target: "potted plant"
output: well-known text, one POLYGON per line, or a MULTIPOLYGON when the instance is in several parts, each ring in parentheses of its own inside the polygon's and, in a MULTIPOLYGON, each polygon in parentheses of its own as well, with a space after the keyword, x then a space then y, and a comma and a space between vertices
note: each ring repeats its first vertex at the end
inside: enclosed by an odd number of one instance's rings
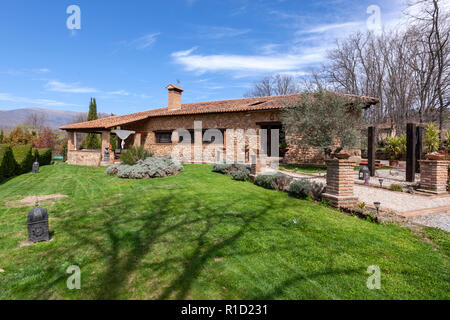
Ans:
POLYGON ((445 155, 438 152, 440 145, 439 135, 440 131, 434 127, 434 123, 433 125, 432 123, 427 126, 425 130, 424 139, 425 149, 427 153, 426 158, 430 160, 444 160, 445 155))
POLYGON ((342 152, 343 148, 343 147, 338 147, 331 156, 338 159, 348 159, 350 158, 350 154, 346 153, 347 152, 342 152))
POLYGON ((390 156, 389 165, 392 167, 397 167, 399 163, 399 161, 402 155, 406 150, 406 137, 405 135, 401 135, 399 136, 395 136, 387 138, 386 147, 386 152, 388 152, 390 156))

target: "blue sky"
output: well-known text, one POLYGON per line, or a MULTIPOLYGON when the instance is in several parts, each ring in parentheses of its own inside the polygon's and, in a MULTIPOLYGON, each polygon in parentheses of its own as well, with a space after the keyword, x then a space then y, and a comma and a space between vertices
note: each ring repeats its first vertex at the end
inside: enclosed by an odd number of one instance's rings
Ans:
POLYGON ((226 0, 118 1, 13 0, 0 2, 0 11, 0 109, 4 110, 25 107, 37 107, 81 111, 87 111, 90 97, 96 97, 99 111, 125 114, 166 106, 167 102, 166 84, 179 82, 184 89, 183 102, 191 102, 240 98, 253 82, 263 76, 280 72, 302 77, 311 68, 325 62, 327 50, 332 47, 336 38, 341 38, 355 31, 367 29, 367 7, 377 5, 380 9, 382 25, 389 25, 400 19, 402 1, 305 1, 226 0), (69 5, 79 5, 81 12, 81 30, 69 30, 65 23, 70 15, 65 12, 69 5))

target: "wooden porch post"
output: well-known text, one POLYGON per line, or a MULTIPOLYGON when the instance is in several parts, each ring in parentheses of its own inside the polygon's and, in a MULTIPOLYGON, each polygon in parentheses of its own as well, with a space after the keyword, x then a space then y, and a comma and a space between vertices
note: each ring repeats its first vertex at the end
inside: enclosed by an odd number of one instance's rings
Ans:
POLYGON ((375 176, 375 153, 376 149, 375 142, 375 127, 372 126, 368 128, 368 166, 370 173, 371 176, 375 176))
POLYGON ((422 136, 423 138, 423 127, 421 126, 416 126, 416 146, 415 150, 416 156, 416 163, 415 170, 416 168, 416 173, 420 173, 420 160, 422 160, 423 145, 422 140, 423 142, 422 136))
POLYGON ((406 181, 411 182, 415 182, 416 164, 416 125, 413 123, 407 123, 407 147, 406 170, 406 181))

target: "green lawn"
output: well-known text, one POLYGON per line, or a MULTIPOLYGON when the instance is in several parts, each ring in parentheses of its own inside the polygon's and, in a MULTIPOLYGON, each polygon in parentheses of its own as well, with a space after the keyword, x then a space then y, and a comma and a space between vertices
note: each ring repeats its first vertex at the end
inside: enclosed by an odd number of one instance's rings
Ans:
POLYGON ((282 192, 263 189, 248 182, 233 181, 229 176, 212 173, 209 165, 187 165, 184 172, 177 176, 148 180, 124 180, 104 175, 105 168, 58 165, 41 167, 39 175, 25 174, 0 184, 0 270, 0 299, 128 299, 391 299, 450 299, 449 260, 450 242, 448 233, 432 229, 425 230, 426 240, 412 233, 409 229, 392 225, 379 225, 353 217, 311 201, 295 199, 282 192), (53 241, 22 247, 18 245, 26 239, 26 216, 29 208, 5 207, 5 201, 31 195, 42 195, 63 193, 69 196, 48 206, 53 241), (377 264, 381 270, 381 290, 370 290, 366 288, 367 267, 377 264), (68 290, 66 270, 71 264, 81 267, 81 290, 68 290))

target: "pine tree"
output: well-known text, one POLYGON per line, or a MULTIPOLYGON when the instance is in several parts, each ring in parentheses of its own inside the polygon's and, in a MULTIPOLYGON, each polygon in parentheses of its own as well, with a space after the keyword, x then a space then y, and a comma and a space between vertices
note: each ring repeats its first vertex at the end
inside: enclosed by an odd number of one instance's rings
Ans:
MULTIPOLYGON (((101 148, 101 145, 99 137, 97 134, 91 134, 93 133, 86 135, 85 144, 85 148, 88 149, 97 149, 101 148)), ((95 98, 91 98, 90 104, 89 106, 88 121, 90 121, 98 119, 97 111, 97 107, 95 98)))
POLYGON ((4 140, 4 133, 2 129, 0 132, 0 144, 2 144, 4 140))

